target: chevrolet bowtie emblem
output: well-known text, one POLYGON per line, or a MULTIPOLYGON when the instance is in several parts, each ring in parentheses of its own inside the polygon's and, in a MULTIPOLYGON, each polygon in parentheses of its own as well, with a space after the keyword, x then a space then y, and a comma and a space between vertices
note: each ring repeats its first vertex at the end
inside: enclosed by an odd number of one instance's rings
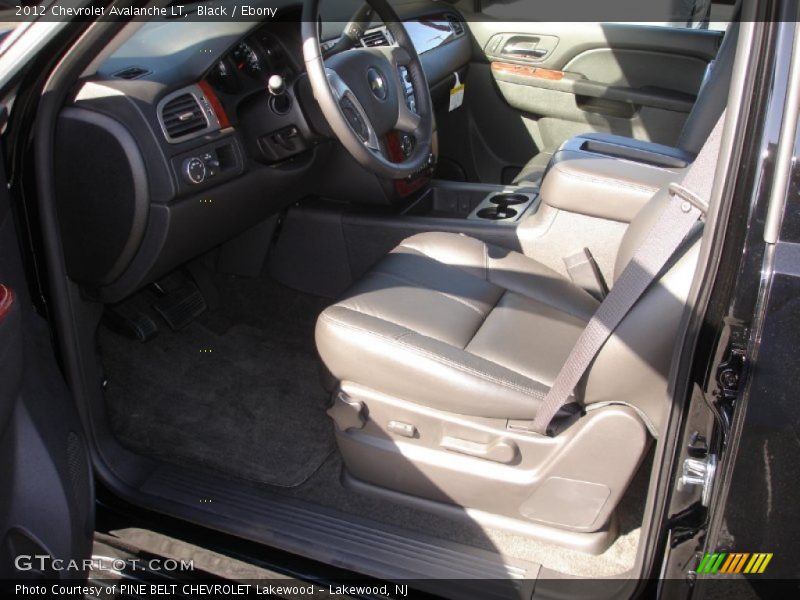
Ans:
POLYGON ((386 83, 381 73, 375 67, 370 67, 367 72, 367 77, 371 92, 372 92, 375 97, 382 101, 387 99, 387 92, 386 83))

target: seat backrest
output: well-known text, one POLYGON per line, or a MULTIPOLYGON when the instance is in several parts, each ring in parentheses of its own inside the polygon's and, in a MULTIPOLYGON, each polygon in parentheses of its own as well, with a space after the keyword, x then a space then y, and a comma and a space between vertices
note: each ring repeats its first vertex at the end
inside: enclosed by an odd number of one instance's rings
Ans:
MULTIPOLYGON (((667 380, 678 332, 696 267, 699 253, 699 235, 689 237, 692 241, 680 250, 664 274, 647 289, 601 349, 584 380, 584 389, 580 391, 585 405, 601 403, 627 404, 638 411, 655 437, 661 431, 667 414, 667 380)), ((618 252, 614 275, 615 281, 624 269, 669 200, 669 194, 666 188, 657 193, 643 208, 627 229, 618 252)))
MULTIPOLYGON (((598 354, 584 381, 583 400, 586 405, 601 403, 622 403, 634 407, 640 414, 654 435, 661 431, 667 412, 667 380, 680 327, 699 255, 699 236, 695 236, 694 241, 681 251, 665 272, 642 296, 620 324, 598 354)), ((738 21, 729 25, 710 76, 704 85, 680 138, 679 147, 695 155, 700 151, 723 112, 727 104, 739 29, 738 21)), ((614 281, 622 273, 669 200, 668 188, 664 188, 654 195, 631 222, 622 239, 614 266, 614 281)))
POLYGON ((695 103, 685 123, 677 143, 677 147, 694 155, 699 152, 726 106, 732 74, 739 31, 739 21, 730 23, 724 37, 708 77, 702 86, 695 103))
MULTIPOLYGON (((604 403, 624 403, 638 411, 654 435, 661 431, 667 414, 667 380, 679 329, 699 256, 699 236, 695 236, 695 241, 687 245, 661 277, 646 291, 616 329, 598 354, 583 382, 582 396, 585 405, 604 403)), ((739 22, 732 22, 729 26, 710 74, 703 86, 679 139, 678 147, 694 155, 698 154, 726 107, 734 64, 739 30, 739 22)), ((614 281, 622 273, 669 200, 669 191, 665 188, 656 193, 631 222, 622 239, 614 266, 614 281)))

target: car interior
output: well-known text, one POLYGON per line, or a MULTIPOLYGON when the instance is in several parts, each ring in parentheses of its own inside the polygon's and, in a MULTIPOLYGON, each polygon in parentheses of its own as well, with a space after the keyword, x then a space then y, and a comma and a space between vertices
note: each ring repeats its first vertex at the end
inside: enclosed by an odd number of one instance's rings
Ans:
POLYGON ((697 230, 610 336, 545 436, 529 427, 573 346, 647 234, 674 183, 681 181, 725 109, 737 52, 738 27, 726 3, 725 26, 504 20, 501 9, 514 2, 297 0, 280 3, 275 19, 215 22, 160 18, 128 25, 82 74, 59 115, 54 147, 56 203, 81 376, 70 384, 86 411, 99 479, 132 503, 375 577, 530 580, 547 577, 636 577, 660 445, 675 407, 667 385, 697 268, 703 228, 697 230))

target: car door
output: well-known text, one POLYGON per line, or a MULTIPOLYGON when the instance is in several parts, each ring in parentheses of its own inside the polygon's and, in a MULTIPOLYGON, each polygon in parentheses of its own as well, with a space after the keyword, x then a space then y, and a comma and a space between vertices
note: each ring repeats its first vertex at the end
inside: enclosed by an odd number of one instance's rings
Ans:
POLYGON ((530 160, 537 156, 543 165, 563 141, 577 134, 595 131, 612 133, 674 146, 695 100, 710 61, 716 56, 723 32, 676 27, 672 25, 578 22, 505 21, 481 15, 467 21, 476 43, 467 81, 465 110, 439 118, 442 163, 454 177, 494 183, 509 183, 530 160))
POLYGON ((10 201, 5 174, 5 164, 0 155, 0 578, 67 578, 82 577, 83 560, 91 556, 94 502, 91 471, 87 447, 76 407, 56 362, 50 330, 45 320, 35 310, 29 289, 27 272, 23 264, 18 233, 21 214, 10 201))

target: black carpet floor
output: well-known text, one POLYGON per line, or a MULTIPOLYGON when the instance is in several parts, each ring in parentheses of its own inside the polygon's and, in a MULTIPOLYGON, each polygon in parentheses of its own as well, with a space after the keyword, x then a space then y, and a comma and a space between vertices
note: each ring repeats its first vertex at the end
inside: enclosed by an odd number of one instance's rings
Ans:
MULTIPOLYGON (((263 276, 258 279, 226 278, 218 281, 222 306, 206 313, 186 329, 176 333, 163 326, 157 337, 145 344, 125 339, 101 327, 99 334, 101 353, 109 382, 105 392, 113 431, 122 444, 139 453, 172 463, 209 468, 224 475, 272 486, 290 501, 295 498, 398 527, 536 562, 564 573, 591 577, 616 576, 633 566, 650 466, 646 462, 619 507, 620 537, 601 555, 591 556, 503 530, 488 528, 468 519, 450 519, 376 496, 360 494, 341 485, 342 461, 335 449, 332 423, 325 413, 327 395, 320 386, 313 330, 318 313, 331 301, 295 292, 263 276)), ((156 299, 145 294, 135 299, 139 307, 146 307, 156 299)))
MULTIPOLYGON (((292 291, 266 279, 227 278, 220 282, 221 305, 177 333, 164 326, 155 338, 144 344, 100 328, 99 342, 109 384, 106 389, 110 421, 115 435, 125 447, 147 456, 179 464, 201 465, 231 476, 280 487, 293 487, 305 482, 323 463, 334 449, 331 424, 325 413, 327 397, 320 384, 313 332, 317 315, 330 301, 292 291)), ((146 295, 137 299, 140 305, 149 304, 146 295)))

